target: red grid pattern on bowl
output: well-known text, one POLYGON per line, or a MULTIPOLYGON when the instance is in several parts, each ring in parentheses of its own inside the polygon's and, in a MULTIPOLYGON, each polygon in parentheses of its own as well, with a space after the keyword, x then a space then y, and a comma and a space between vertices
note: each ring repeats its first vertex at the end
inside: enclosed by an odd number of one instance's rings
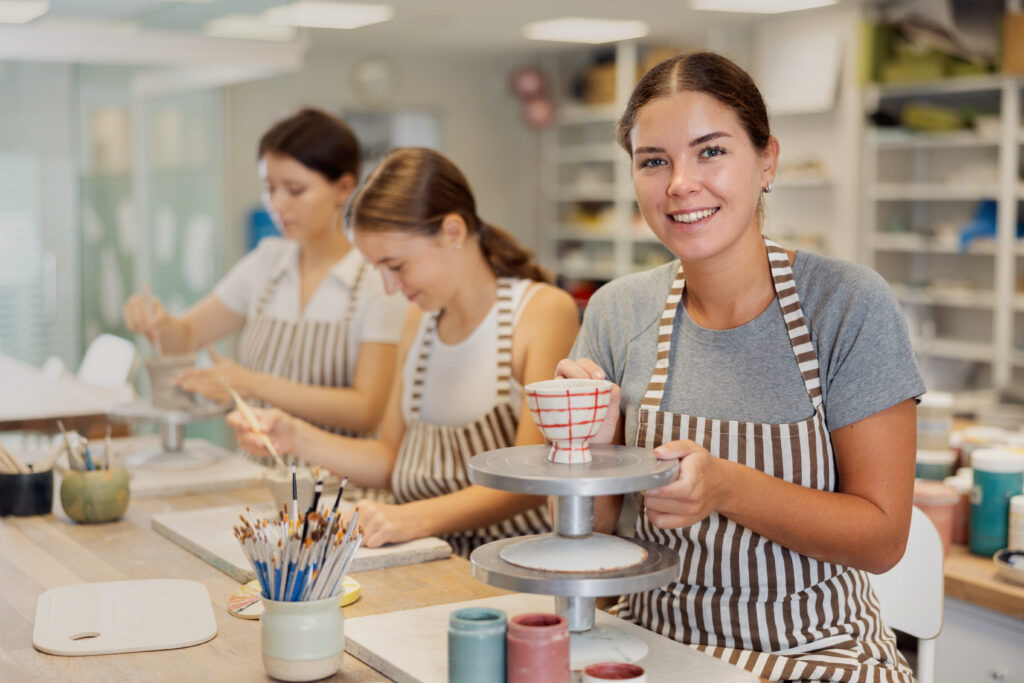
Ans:
POLYGON ((607 409, 609 399, 602 400, 603 396, 610 396, 611 388, 597 387, 591 390, 567 389, 561 394, 543 393, 527 389, 527 395, 532 399, 531 414, 539 429, 546 434, 546 430, 568 428, 569 432, 567 439, 552 440, 553 450, 550 459, 554 460, 555 453, 568 451, 568 461, 572 464, 577 458, 583 460, 589 438, 595 434, 605 416, 598 417, 598 410, 607 409), (570 422, 545 422, 545 414, 567 412, 570 417, 570 422), (562 398, 564 396, 565 406, 546 408, 541 406, 542 399, 562 398), (589 418, 572 422, 573 413, 591 410, 589 418), (578 449, 571 445, 573 441, 583 441, 578 449), (571 444, 566 446, 561 443, 571 444))

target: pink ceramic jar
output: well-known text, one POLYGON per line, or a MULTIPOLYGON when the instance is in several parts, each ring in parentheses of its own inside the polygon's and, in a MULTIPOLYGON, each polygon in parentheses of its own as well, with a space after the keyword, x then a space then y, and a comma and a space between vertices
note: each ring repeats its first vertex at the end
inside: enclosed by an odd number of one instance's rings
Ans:
POLYGON ((955 510, 959 497, 957 491, 951 487, 935 481, 916 479, 914 485, 914 505, 922 510, 930 519, 938 530, 943 546, 944 556, 948 555, 954 531, 955 510))
POLYGON ((569 656, 570 640, 567 620, 558 614, 528 613, 509 618, 507 630, 507 683, 570 683, 570 661, 569 656))

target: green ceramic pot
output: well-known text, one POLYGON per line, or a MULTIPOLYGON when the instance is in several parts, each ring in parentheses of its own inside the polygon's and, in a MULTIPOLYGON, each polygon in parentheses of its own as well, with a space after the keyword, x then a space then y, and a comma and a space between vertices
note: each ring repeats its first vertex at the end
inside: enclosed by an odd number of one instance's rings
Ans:
POLYGON ((97 523, 113 521, 121 517, 126 510, 129 500, 129 476, 124 467, 107 470, 84 471, 70 470, 64 474, 60 492, 61 503, 67 515, 76 522, 97 523))

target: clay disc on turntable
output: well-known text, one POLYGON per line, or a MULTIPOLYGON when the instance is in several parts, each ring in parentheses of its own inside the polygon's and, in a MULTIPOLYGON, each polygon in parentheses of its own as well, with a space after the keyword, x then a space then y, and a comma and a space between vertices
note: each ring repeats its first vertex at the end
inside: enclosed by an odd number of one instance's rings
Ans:
POLYGON ((563 572, 589 572, 617 570, 637 565, 646 560, 647 550, 627 540, 604 534, 595 534, 580 538, 570 538, 548 533, 510 544, 501 550, 500 558, 509 564, 542 571, 563 572))

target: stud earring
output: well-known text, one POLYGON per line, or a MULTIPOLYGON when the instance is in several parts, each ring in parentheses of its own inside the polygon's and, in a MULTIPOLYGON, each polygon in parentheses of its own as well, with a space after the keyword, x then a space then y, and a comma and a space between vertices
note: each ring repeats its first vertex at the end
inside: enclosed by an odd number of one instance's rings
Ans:
POLYGON ((767 185, 762 188, 762 192, 766 194, 771 193, 773 190, 773 184, 774 183, 771 182, 767 183, 767 185))

